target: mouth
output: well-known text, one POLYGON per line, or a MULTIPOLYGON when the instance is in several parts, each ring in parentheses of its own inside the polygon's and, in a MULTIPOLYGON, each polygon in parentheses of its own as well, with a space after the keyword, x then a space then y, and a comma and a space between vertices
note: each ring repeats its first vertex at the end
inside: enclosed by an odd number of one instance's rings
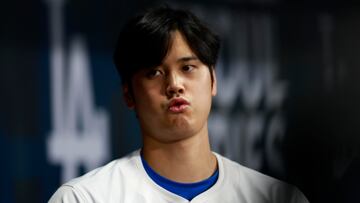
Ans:
POLYGON ((180 98, 175 98, 177 99, 172 99, 169 104, 168 109, 170 112, 175 113, 180 113, 184 112, 189 105, 190 103, 184 99, 180 98))

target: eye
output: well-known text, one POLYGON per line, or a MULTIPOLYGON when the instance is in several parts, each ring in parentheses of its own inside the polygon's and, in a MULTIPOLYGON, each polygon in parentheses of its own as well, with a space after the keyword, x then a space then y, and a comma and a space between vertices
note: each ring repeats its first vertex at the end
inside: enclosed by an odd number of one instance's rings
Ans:
POLYGON ((153 78, 157 76, 161 75, 161 71, 157 69, 154 69, 150 70, 146 72, 146 77, 151 78, 153 78))
POLYGON ((182 68, 183 71, 187 72, 191 72, 194 68, 194 66, 190 65, 184 65, 182 68))

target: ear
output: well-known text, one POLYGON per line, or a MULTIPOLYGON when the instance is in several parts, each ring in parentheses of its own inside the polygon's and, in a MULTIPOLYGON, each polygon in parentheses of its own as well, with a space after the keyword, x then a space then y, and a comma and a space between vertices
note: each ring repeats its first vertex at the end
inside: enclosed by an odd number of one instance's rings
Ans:
POLYGON ((217 81, 216 76, 215 69, 213 66, 211 69, 213 77, 212 86, 212 92, 211 90, 212 96, 216 96, 217 92, 217 81))
POLYGON ((129 84, 124 84, 122 90, 123 88, 123 94, 125 102, 128 107, 128 108, 133 109, 134 109, 135 105, 135 103, 133 97, 133 96, 128 85, 129 84))

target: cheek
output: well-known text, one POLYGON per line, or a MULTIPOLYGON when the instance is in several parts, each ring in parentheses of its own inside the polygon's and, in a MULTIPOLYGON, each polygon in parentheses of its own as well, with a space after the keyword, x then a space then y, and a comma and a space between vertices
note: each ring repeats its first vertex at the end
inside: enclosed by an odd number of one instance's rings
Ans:
POLYGON ((199 90, 198 97, 200 98, 198 98, 201 103, 199 104, 203 106, 203 108, 208 109, 211 104, 212 97, 211 92, 211 90, 209 89, 205 89, 203 88, 199 90))
POLYGON ((146 84, 138 83, 136 87, 134 87, 134 88, 135 108, 138 110, 147 111, 151 111, 155 108, 157 108, 158 103, 159 105, 160 100, 158 92, 159 92, 157 88, 146 84))
POLYGON ((202 78, 202 79, 196 82, 196 84, 193 84, 194 88, 193 97, 194 95, 194 101, 200 106, 198 107, 202 109, 202 111, 207 111, 210 107, 209 107, 211 104, 212 96, 211 79, 209 78, 202 78))

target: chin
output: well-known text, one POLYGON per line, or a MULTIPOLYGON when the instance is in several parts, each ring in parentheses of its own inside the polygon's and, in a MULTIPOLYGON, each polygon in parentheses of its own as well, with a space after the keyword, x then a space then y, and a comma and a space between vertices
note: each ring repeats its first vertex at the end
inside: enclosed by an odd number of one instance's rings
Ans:
POLYGON ((178 117, 171 118, 170 124, 170 128, 174 128, 175 131, 177 129, 175 128, 186 129, 191 127, 190 121, 186 118, 182 116, 176 116, 178 117))
POLYGON ((172 134, 171 135, 170 137, 166 137, 164 140, 165 142, 172 143, 179 142, 187 139, 192 137, 193 136, 195 135, 190 133, 184 132, 176 132, 172 134))

